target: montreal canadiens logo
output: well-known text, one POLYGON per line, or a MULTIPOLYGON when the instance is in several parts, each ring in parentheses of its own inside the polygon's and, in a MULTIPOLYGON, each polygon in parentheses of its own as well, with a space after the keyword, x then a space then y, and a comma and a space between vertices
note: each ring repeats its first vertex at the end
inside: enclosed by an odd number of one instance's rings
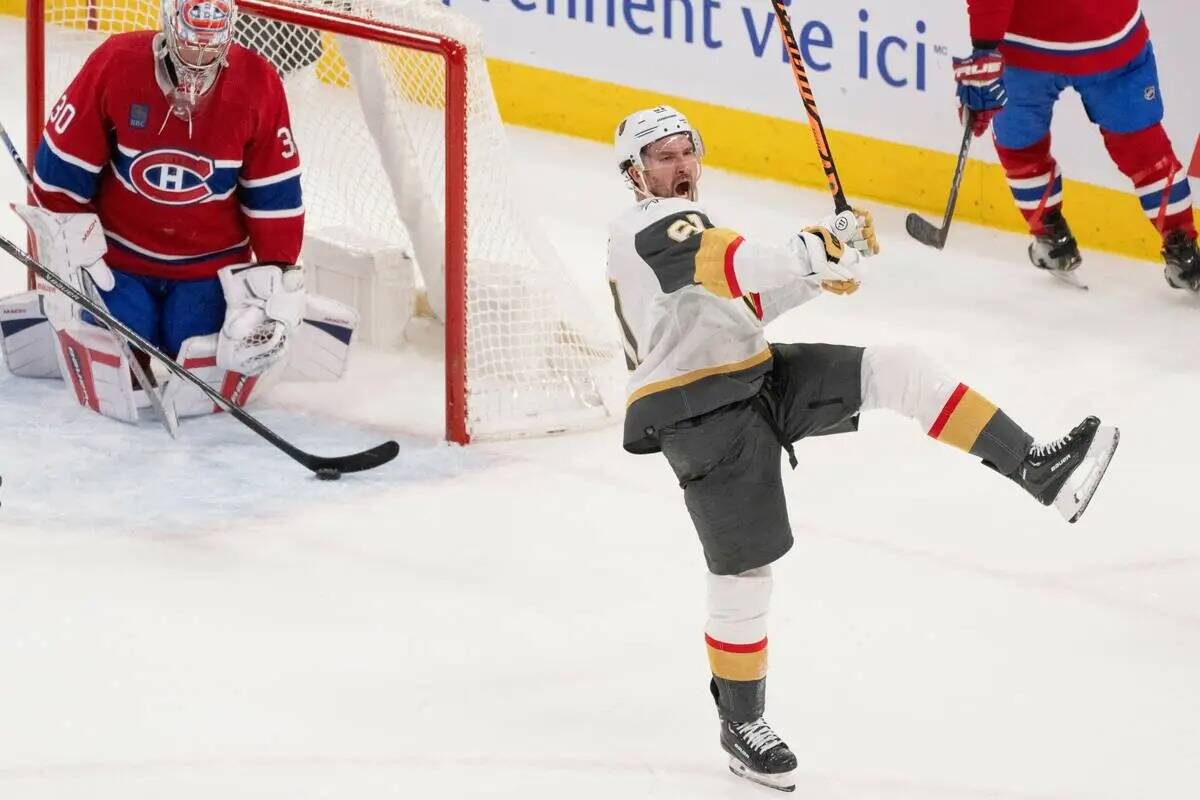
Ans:
POLYGON ((155 202, 167 205, 187 205, 200 202, 213 195, 207 182, 215 170, 214 162, 210 159, 182 151, 170 149, 146 151, 133 160, 130 169, 130 180, 138 192, 155 202))
POLYGON ((182 8, 181 15, 186 24, 197 31, 221 31, 225 29, 231 15, 231 9, 228 3, 219 0, 187 0, 182 8))

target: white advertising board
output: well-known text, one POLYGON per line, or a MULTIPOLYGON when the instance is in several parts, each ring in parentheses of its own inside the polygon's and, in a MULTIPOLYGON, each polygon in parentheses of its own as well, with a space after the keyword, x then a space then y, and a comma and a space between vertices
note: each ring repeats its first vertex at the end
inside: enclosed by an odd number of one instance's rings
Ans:
MULTIPOLYGON (((482 24, 490 57, 792 120, 804 118, 769 0, 447 0, 447 4, 482 24)), ((945 152, 957 151, 958 135, 950 58, 970 51, 965 0, 854 0, 850 2, 807 2, 791 0, 790 13, 824 120, 829 128, 945 152)), ((1186 166, 1200 127, 1200 95, 1194 37, 1200 30, 1200 4, 1194 0, 1142 0, 1157 54, 1167 113, 1166 125, 1186 166)), ((1068 91, 1060 102, 1053 131, 1056 154, 1067 177, 1124 190, 1128 183, 1110 162, 1098 134, 1087 120, 1077 95, 1068 91)), ((989 141, 974 149, 974 157, 995 161, 989 141)))

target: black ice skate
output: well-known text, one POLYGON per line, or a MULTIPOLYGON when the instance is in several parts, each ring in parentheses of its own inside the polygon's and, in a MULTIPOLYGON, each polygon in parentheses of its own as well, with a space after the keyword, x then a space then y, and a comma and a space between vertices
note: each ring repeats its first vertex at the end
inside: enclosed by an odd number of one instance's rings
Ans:
POLYGON ((1192 239, 1183 230, 1175 230, 1166 236, 1162 252, 1165 263, 1165 276, 1169 285, 1178 289, 1189 289, 1194 292, 1200 292, 1200 251, 1198 251, 1196 241, 1192 239))
POLYGON ((1053 442, 1032 445, 1023 462, 1010 477, 1044 505, 1054 505, 1069 522, 1075 523, 1084 512, 1107 468, 1119 441, 1118 428, 1101 426, 1098 418, 1089 416, 1064 437, 1053 442))
POLYGON ((1072 272, 1078 268, 1082 261, 1077 242, 1060 211, 1056 209, 1047 214, 1043 221, 1045 232, 1036 236, 1028 249, 1029 257, 1034 266, 1044 270, 1068 283, 1082 288, 1086 288, 1072 272))
POLYGON ((722 747, 730 756, 729 768, 732 773, 765 786, 788 792, 795 790, 794 772, 797 766, 797 759, 790 749, 773 731, 762 717, 752 722, 738 723, 722 720, 720 741, 722 747))

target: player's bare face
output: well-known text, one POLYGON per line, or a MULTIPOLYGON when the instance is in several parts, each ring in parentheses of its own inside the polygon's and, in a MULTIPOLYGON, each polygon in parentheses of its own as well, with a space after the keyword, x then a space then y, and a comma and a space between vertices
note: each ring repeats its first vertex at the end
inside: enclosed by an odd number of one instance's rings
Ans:
POLYGON ((700 172, 700 159, 696 152, 691 135, 684 133, 679 133, 658 140, 645 147, 641 155, 644 167, 642 176, 649 194, 658 197, 680 197, 694 199, 700 172))

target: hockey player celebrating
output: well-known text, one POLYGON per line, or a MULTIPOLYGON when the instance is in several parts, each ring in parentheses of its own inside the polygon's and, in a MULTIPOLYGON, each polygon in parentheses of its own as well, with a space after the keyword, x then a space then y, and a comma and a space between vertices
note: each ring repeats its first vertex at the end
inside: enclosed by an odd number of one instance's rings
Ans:
POLYGON ((767 344, 763 324, 822 293, 848 294, 859 288, 861 258, 879 252, 869 212, 845 211, 802 230, 778 248, 756 243, 714 223, 696 201, 703 149, 700 135, 677 110, 662 106, 634 113, 621 122, 615 135, 617 165, 637 202, 609 226, 608 273, 630 372, 623 447, 635 455, 662 451, 677 476, 708 565, 708 616, 705 632, 722 743, 734 773, 775 788, 792 790, 796 757, 764 720, 767 653, 766 617, 772 582, 771 566, 793 543, 781 479, 780 450, 797 466, 792 444, 804 437, 856 430, 859 411, 888 408, 916 420, 930 437, 966 451, 1046 505, 1053 504, 1071 522, 1079 518, 1094 493, 1118 444, 1118 431, 1090 416, 1061 438, 1041 445, 981 394, 947 375, 920 352, 901 346, 854 347, 825 344, 767 344))
MULTIPOLYGON (((237 10, 233 0, 164 0, 161 30, 117 34, 98 46, 52 109, 35 159, 35 193, 43 208, 18 208, 35 235, 41 260, 81 288, 95 289, 112 315, 186 366, 200 370, 238 404, 244 404, 258 376, 282 359, 306 306, 302 272, 297 267, 303 230, 299 156, 291 132, 287 101, 278 75, 263 58, 232 42, 237 10)), ((56 362, 79 402, 110 416, 134 422, 137 404, 129 376, 128 348, 112 333, 92 325, 52 293, 45 298, 46 316, 56 335, 44 337, 45 348, 58 348, 56 362)), ((178 381, 163 394, 181 414, 210 412, 214 407, 198 390, 178 381)), ((18 348, 5 344, 10 363, 18 348)))
POLYGON ((1138 0, 967 0, 973 51, 968 58, 953 60, 960 107, 972 111, 976 136, 993 124, 996 148, 1017 205, 1035 237, 1028 254, 1036 267, 1063 273, 1076 269, 1081 262, 1078 246, 1062 212, 1062 174, 1051 152, 1050 124, 1055 103, 1064 89, 1071 86, 1080 94, 1089 119, 1099 127, 1112 161, 1132 182, 1146 216, 1161 235, 1166 279, 1172 287, 1200 291, 1200 261, 1188 178, 1162 125, 1163 106, 1154 53, 1138 0))

